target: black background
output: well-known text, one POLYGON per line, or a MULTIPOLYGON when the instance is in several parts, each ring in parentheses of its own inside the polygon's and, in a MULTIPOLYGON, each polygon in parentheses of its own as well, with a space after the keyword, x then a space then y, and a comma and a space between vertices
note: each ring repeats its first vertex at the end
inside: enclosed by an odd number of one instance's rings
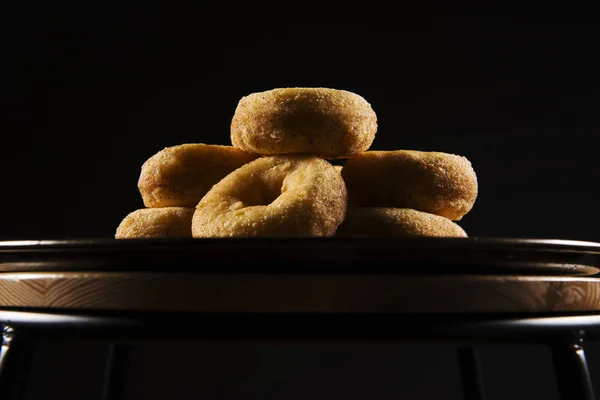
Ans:
MULTIPOLYGON (((342 18, 300 23, 282 18, 264 22, 247 18, 241 22, 183 3, 66 4, 50 2, 4 14, 2 93, 0 239, 37 239, 111 237, 123 216, 143 206, 136 185, 142 162, 165 146, 194 142, 229 144, 229 124, 238 99, 252 92, 287 86, 318 86, 346 89, 364 96, 378 113, 379 130, 371 149, 409 149, 443 151, 469 157, 478 175, 480 193, 474 208, 460 223, 470 235, 600 240, 597 200, 598 64, 598 27, 594 24, 490 19, 417 20, 384 24, 371 17, 356 23, 338 23, 342 18)), ((190 398, 191 390, 221 398, 297 398, 435 398, 460 398, 451 348, 420 346, 313 348, 300 347, 182 344, 139 345, 129 391, 133 398, 190 398)), ((555 389, 547 352, 536 348, 487 347, 483 354, 492 391, 489 399, 552 398, 555 389)), ((94 389, 94 362, 101 360, 101 350, 89 345, 78 350, 71 346, 47 345, 47 356, 37 363, 37 384, 31 394, 57 390, 57 379, 62 380, 62 398, 88 398, 80 391, 94 389)))

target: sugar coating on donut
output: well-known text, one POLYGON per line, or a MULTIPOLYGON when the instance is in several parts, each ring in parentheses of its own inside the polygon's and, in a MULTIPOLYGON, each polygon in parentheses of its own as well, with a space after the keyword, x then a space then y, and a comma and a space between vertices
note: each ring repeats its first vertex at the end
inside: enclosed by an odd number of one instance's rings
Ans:
POLYGON ((417 237, 467 237, 467 234, 463 228, 448 218, 428 213, 406 208, 363 207, 349 208, 344 222, 339 228, 336 234, 340 236, 370 236, 417 237))
POLYGON ((145 208, 136 210, 128 214, 121 222, 117 228, 115 235, 115 239, 138 238, 185 237, 191 237, 191 222, 195 209, 183 207, 166 207, 162 208, 145 208))
POLYGON ((232 117, 230 134, 232 145, 247 152, 265 155, 298 154, 316 155, 328 159, 343 158, 367 150, 373 142, 377 129, 377 117, 370 103, 363 97, 350 91, 328 88, 298 87, 300 88, 278 88, 266 91, 252 93, 240 99, 232 117))
POLYGON ((192 222, 192 237, 279 236, 333 236, 345 217, 347 202, 347 191, 341 175, 329 162, 315 156, 292 155, 288 156, 266 156, 253 161, 232 172, 215 185, 202 199, 196 208, 192 222))
POLYGON ((202 144, 204 143, 189 143, 164 148, 146 160, 142 166, 138 182, 138 188, 140 192, 145 206, 154 208, 172 206, 195 207, 203 196, 212 186, 229 173, 239 167, 257 158, 257 155, 247 153, 232 146, 202 144))
POLYGON ((409 208, 442 216, 457 221, 471 210, 477 197, 478 191, 477 177, 470 161, 465 157, 448 153, 407 150, 394 150, 390 151, 368 151, 351 157, 345 162, 341 173, 345 181, 352 204, 368 207, 386 207, 409 208))

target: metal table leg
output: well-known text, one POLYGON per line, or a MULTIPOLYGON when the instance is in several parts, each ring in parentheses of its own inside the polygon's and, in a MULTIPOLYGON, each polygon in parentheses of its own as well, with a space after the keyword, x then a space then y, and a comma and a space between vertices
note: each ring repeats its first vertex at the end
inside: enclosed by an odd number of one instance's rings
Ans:
POLYGON ((0 351, 0 400, 19 400, 24 397, 28 375, 32 359, 32 343, 26 345, 24 339, 16 334, 15 330, 9 325, 6 324, 2 326, 2 335, 0 351))
POLYGON ((111 343, 108 347, 104 375, 101 400, 122 400, 124 393, 126 379, 126 375, 129 362, 130 346, 121 344, 117 344, 111 343))
POLYGON ((484 388, 478 351, 472 347, 458 347, 458 360, 461 378, 464 400, 485 400, 484 388))
POLYGON ((552 345, 552 354, 554 366, 560 398, 564 400, 595 400, 595 396, 585 355, 583 344, 583 332, 578 332, 575 339, 570 342, 560 344, 552 345))

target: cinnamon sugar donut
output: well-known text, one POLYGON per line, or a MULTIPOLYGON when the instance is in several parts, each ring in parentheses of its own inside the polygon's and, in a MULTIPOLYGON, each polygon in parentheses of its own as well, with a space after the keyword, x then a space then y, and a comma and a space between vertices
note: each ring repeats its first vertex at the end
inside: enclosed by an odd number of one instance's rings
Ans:
POLYGON ((406 150, 395 150, 391 151, 368 151, 351 157, 345 162, 341 173, 345 181, 352 203, 360 206, 409 208, 442 216, 456 221, 460 219, 472 209, 478 193, 478 184, 476 175, 469 160, 462 156, 447 153, 406 150))
POLYGON ((360 207, 356 208, 349 208, 344 223, 338 228, 337 236, 383 236, 406 237, 467 237, 466 231, 456 223, 447 218, 441 216, 405 208, 360 207))
POLYGON ((136 210, 130 213, 122 220, 117 229, 115 235, 115 239, 138 238, 182 237, 191 237, 191 223, 194 211, 194 208, 178 207, 165 207, 163 208, 146 208, 136 210))
POLYGON ((279 88, 250 94, 242 98, 238 103, 231 122, 231 141, 234 146, 245 151, 262 155, 305 154, 314 155, 328 159, 343 158, 367 150, 373 142, 377 128, 377 116, 370 104, 361 96, 349 91, 327 88, 295 87, 297 88, 279 88))
POLYGON ((232 172, 212 187, 199 203, 194 214, 192 222, 192 237, 281 236, 333 236, 345 217, 347 202, 347 194, 345 185, 341 176, 329 162, 314 156, 295 155, 293 156, 268 156, 257 159, 232 172))
POLYGON ((145 206, 150 208, 176 206, 194 208, 206 192, 216 183, 226 175, 237 168, 257 158, 257 155, 250 154, 231 146, 192 143, 166 147, 148 159, 142 166, 138 182, 138 188, 141 194, 145 206))

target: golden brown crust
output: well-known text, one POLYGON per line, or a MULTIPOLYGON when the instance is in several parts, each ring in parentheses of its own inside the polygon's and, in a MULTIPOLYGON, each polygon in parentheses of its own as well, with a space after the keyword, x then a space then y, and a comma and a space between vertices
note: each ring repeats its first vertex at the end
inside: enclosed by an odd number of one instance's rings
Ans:
POLYGON ((207 191, 216 183, 230 172, 258 157, 231 146, 213 145, 197 143, 167 147, 152 156, 143 164, 138 182, 138 188, 141 194, 145 206, 154 208, 174 206, 195 207, 207 191))
POLYGON ((184 237, 191 237, 191 222, 195 209, 183 207, 167 207, 163 208, 146 208, 136 210, 130 213, 122 220, 117 229, 115 235, 115 239, 138 238, 184 237))
POLYGON ((466 231, 456 223, 447 218, 440 216, 411 209, 399 208, 358 207, 348 209, 345 221, 338 229, 337 236, 380 236, 409 237, 467 237, 466 231))
POLYGON ((333 236, 345 217, 348 195, 341 175, 326 161, 315 156, 294 156, 270 156, 257 159, 241 167, 224 178, 205 195, 198 205, 192 221, 192 233, 194 237, 277 236, 333 236))
POLYGON ((234 113, 231 123, 231 139, 233 146, 248 152, 264 155, 297 154, 316 155, 327 159, 342 158, 367 150, 373 142, 377 129, 377 117, 370 104, 362 96, 348 91, 328 88, 308 88, 279 88, 250 94, 240 99, 234 113))
POLYGON ((342 172, 352 203, 367 207, 386 207, 409 208, 442 216, 457 221, 472 209, 478 194, 478 184, 476 175, 469 160, 464 157, 448 153, 405 150, 394 150, 392 151, 369 151, 353 156, 346 161, 342 172))

